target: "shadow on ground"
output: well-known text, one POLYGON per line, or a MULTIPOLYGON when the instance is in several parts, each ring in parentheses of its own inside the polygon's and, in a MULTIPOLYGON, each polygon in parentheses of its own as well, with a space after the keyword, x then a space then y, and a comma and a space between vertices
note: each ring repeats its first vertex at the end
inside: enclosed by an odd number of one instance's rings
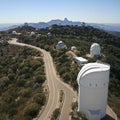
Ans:
POLYGON ((107 115, 102 119, 100 120, 115 120, 115 119, 108 115, 107 115))

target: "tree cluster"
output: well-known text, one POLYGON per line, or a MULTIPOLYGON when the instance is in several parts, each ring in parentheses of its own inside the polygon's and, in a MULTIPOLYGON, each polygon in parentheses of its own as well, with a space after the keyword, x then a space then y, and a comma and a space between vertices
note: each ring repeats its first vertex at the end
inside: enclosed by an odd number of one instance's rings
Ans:
POLYGON ((45 80, 44 65, 42 58, 36 59, 33 57, 37 56, 41 57, 41 53, 39 53, 33 50, 16 46, 7 45, 3 47, 1 44, 0 51, 0 55, 2 54, 2 57, 0 57, 0 120, 32 120, 37 115, 39 111, 45 103, 46 99, 46 97, 42 86, 45 80))

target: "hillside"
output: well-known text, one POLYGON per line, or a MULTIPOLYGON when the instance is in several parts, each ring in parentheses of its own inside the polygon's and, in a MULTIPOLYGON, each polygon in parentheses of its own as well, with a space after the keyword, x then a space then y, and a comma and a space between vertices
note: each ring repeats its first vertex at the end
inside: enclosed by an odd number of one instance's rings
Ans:
POLYGON ((55 65, 58 72, 62 78, 64 82, 65 82, 71 85, 76 91, 77 89, 77 84, 76 80, 77 76, 78 73, 81 68, 79 67, 73 62, 73 58, 66 54, 71 48, 71 46, 76 46, 77 48, 77 52, 75 53, 77 56, 81 56, 86 58, 90 61, 88 62, 96 61, 96 59, 93 59, 86 57, 86 54, 89 54, 91 43, 95 42, 99 43, 101 47, 102 56, 99 60, 106 63, 110 64, 111 68, 110 75, 109 96, 108 103, 113 109, 117 114, 120 119, 120 113, 119 115, 120 107, 120 78, 119 80, 120 72, 120 37, 117 37, 95 28, 88 26, 62 26, 54 25, 49 28, 41 29, 37 29, 30 27, 21 27, 14 29, 19 33, 20 31, 21 35, 11 35, 12 30, 7 31, 5 34, 5 32, 1 33, 7 35, 10 37, 14 37, 18 38, 20 42, 22 42, 35 45, 36 46, 46 49, 48 51, 50 51, 52 56, 53 56, 55 65), (58 51, 55 49, 55 45, 61 40, 66 44, 68 49, 66 50, 62 50, 58 51), (36 34, 32 36, 30 36, 30 31, 34 31, 36 34), (49 37, 48 33, 52 33, 49 37))
POLYGON ((41 110, 43 105, 45 104, 46 98, 42 85, 45 80, 44 66, 43 61, 41 57, 41 53, 35 51, 24 47, 24 48, 7 44, 7 42, 3 41, 5 42, 0 42, 0 120, 21 120, 32 120, 38 114, 39 110, 41 110), (36 60, 35 57, 39 57, 36 60))

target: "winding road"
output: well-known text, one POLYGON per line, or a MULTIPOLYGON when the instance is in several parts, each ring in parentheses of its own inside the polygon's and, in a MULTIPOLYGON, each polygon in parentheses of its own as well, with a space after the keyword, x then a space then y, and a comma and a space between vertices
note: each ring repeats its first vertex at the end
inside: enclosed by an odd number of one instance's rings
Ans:
MULTIPOLYGON (((59 119, 60 120, 69 120, 69 114, 71 111, 71 105, 73 101, 77 99, 77 93, 74 91, 73 90, 69 85, 61 81, 56 72, 53 62, 53 60, 49 52, 45 51, 45 50, 35 46, 27 44, 17 42, 17 39, 13 38, 13 39, 7 42, 10 44, 21 46, 25 46, 39 51, 42 52, 45 66, 45 70, 47 79, 47 83, 49 90, 49 95, 48 100, 44 109, 42 113, 43 114, 37 115, 40 116, 36 119, 39 120, 50 120, 50 118, 54 110, 57 108, 59 99, 59 93, 61 89, 64 93, 64 99, 62 108, 61 113, 59 119)), ((113 118, 115 119, 113 120, 117 120, 117 116, 108 105, 107 108, 106 113, 113 118)))
POLYGON ((59 99, 59 94, 60 90, 63 90, 64 94, 63 107, 62 105, 61 113, 59 119, 60 120, 69 120, 69 116, 71 109, 71 105, 75 98, 76 100, 77 96, 77 95, 70 86, 61 81, 57 74, 54 66, 52 57, 51 57, 50 53, 38 47, 36 47, 32 45, 21 43, 17 42, 17 38, 16 40, 15 38, 10 41, 7 42, 10 44, 18 45, 20 46, 24 46, 35 49, 41 52, 42 52, 45 65, 45 68, 47 80, 47 84, 49 89, 49 93, 48 102, 47 102, 45 107, 42 113, 38 118, 37 120, 50 120, 50 117, 55 109, 57 108, 59 99))

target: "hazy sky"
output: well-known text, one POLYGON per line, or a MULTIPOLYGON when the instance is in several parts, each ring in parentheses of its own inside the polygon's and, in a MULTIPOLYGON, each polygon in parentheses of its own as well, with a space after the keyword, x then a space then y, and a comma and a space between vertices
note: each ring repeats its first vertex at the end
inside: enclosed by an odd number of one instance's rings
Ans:
POLYGON ((63 19, 66 17, 70 20, 76 21, 80 21, 96 23, 120 23, 120 0, 0 0, 0 23, 16 23, 33 22, 48 21, 52 19, 63 19))

